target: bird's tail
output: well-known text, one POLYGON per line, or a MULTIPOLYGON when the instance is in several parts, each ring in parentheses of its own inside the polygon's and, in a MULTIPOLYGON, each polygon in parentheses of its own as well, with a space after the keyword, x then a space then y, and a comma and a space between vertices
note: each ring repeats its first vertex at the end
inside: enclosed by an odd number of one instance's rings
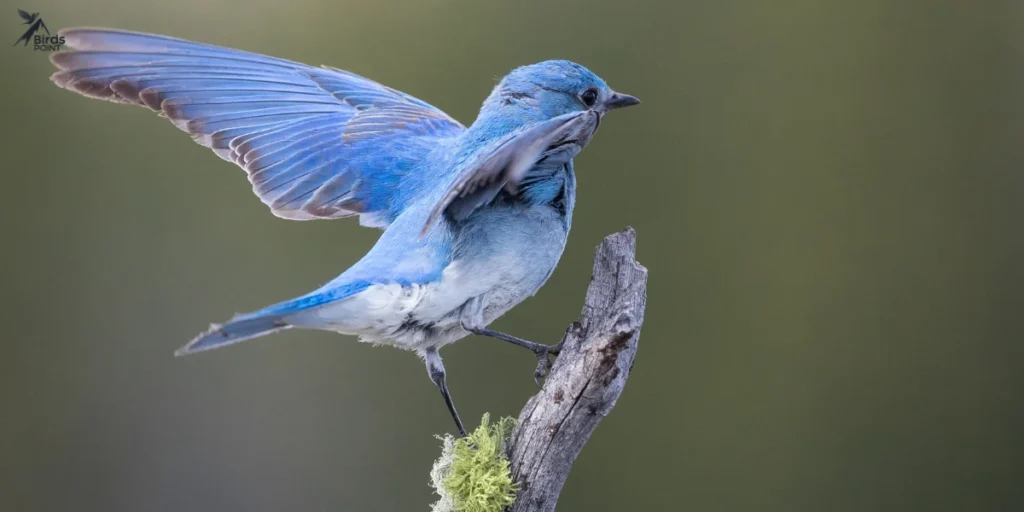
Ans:
POLYGON ((176 356, 188 355, 225 346, 272 333, 291 327, 288 323, 283 320, 282 315, 270 315, 262 316, 244 315, 238 316, 224 324, 212 324, 210 329, 196 337, 187 344, 175 352, 176 356))
POLYGON ((288 321, 296 319, 295 315, 305 311, 317 308, 331 302, 344 299, 367 288, 371 284, 367 281, 350 281, 343 284, 332 282, 317 290, 305 295, 269 306, 255 312, 237 315, 225 324, 214 324, 206 331, 175 352, 178 357, 225 346, 269 334, 292 327, 311 327, 300 322, 296 325, 288 321))

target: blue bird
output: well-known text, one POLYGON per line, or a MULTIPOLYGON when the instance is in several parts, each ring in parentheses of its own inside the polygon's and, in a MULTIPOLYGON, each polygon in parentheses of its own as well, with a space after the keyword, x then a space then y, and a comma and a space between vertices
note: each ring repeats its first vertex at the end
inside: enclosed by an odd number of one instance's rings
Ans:
POLYGON ((320 329, 358 336, 360 340, 412 350, 425 360, 430 378, 440 390, 461 435, 466 434, 449 393, 439 349, 471 333, 498 338, 528 348, 538 356, 538 379, 558 349, 488 329, 488 324, 539 290, 551 275, 564 250, 577 191, 572 159, 588 144, 607 111, 640 103, 635 97, 615 92, 584 66, 558 59, 518 68, 503 77, 484 102, 477 119, 468 128, 428 103, 347 71, 327 67, 317 68, 286 60, 163 36, 99 28, 74 28, 61 31, 67 50, 52 54, 51 61, 59 69, 51 78, 56 85, 89 97, 150 108, 220 156, 244 169, 256 195, 279 217, 294 220, 333 219, 358 215, 360 224, 383 229, 383 235, 363 258, 330 282, 309 293, 212 326, 176 352, 181 355, 213 349, 290 328, 320 329))

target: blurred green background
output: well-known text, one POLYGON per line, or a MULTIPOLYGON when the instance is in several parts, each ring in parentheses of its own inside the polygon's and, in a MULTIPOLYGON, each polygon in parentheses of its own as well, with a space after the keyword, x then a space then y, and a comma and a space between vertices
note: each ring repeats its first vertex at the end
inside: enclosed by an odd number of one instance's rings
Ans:
MULTIPOLYGON (((577 163, 580 193, 570 242, 557 272, 541 293, 495 323, 497 329, 553 343, 579 312, 597 242, 630 224, 639 232, 638 258, 650 271, 648 312, 634 371, 618 406, 587 445, 564 489, 559 510, 839 511, 1006 510, 1024 506, 1024 291, 1024 5, 1019 2, 806 1, 628 2, 605 0, 546 2, 325 0, 137 2, 46 0, 4 5, 8 41, 22 32, 16 8, 40 12, 49 28, 96 25, 163 33, 354 71, 427 100, 468 124, 497 78, 516 66, 551 58, 576 59, 644 104, 611 116, 577 163)), ((130 511, 425 510, 433 499, 426 475, 451 420, 416 356, 327 333, 292 331, 222 351, 176 360, 171 352, 210 323, 313 289, 359 259, 379 234, 350 221, 294 223, 275 218, 253 197, 243 174, 145 110, 87 100, 49 85, 46 54, 8 45, 3 51, 2 293, 0 363, 0 511, 130 511)), ((474 425, 483 412, 514 416, 533 391, 531 354, 476 336, 444 350, 450 385, 464 418, 474 425)))

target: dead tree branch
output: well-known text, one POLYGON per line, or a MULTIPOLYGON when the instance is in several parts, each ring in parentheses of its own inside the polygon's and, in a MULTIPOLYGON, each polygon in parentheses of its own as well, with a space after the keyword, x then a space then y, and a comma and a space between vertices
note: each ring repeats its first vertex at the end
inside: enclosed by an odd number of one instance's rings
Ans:
POLYGON ((601 420, 611 411, 624 388, 636 353, 645 310, 647 270, 635 261, 636 233, 631 227, 621 232, 610 235, 597 248, 591 281, 580 318, 569 327, 564 338, 564 345, 541 390, 527 402, 520 414, 509 444, 512 475, 521 488, 511 512, 544 512, 554 510, 561 490, 574 461, 601 420))

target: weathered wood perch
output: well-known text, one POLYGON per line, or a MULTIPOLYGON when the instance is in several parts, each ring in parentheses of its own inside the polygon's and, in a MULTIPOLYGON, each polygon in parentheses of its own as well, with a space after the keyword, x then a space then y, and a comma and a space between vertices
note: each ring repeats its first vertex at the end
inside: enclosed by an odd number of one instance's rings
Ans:
POLYGON ((621 232, 610 235, 597 248, 591 281, 580 318, 569 327, 563 340, 564 344, 541 390, 529 400, 521 412, 509 442, 510 462, 513 478, 520 487, 512 512, 538 512, 554 510, 561 490, 574 461, 601 420, 611 411, 624 388, 636 353, 645 310, 647 270, 635 261, 636 233, 631 227, 621 232))

